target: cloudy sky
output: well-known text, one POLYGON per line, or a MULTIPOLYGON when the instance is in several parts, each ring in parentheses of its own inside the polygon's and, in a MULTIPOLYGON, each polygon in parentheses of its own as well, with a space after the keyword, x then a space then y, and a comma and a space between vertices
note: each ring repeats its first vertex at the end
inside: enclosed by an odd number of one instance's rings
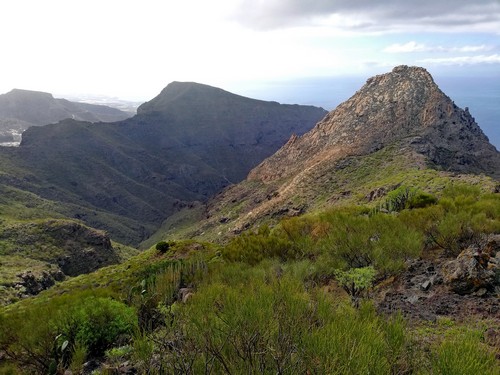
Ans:
POLYGON ((399 64, 424 66, 434 75, 500 77, 500 0, 213 0, 2 0, 0 18, 0 93, 16 88, 32 89, 61 94, 101 94, 136 100, 147 100, 157 95, 164 86, 174 80, 206 83, 241 93, 273 81, 286 81, 317 77, 356 76, 364 78, 387 71, 399 64))

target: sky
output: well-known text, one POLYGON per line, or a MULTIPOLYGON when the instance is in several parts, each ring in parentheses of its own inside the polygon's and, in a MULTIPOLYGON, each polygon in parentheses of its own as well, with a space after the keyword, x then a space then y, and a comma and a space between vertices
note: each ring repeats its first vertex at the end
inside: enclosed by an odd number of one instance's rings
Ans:
POLYGON ((500 0, 227 0, 2 0, 0 10, 0 94, 16 88, 44 91, 60 95, 105 95, 131 100, 144 101, 153 98, 171 81, 194 81, 219 87, 241 94, 262 92, 271 82, 287 82, 326 77, 361 77, 365 80, 372 75, 386 72, 401 64, 424 66, 435 76, 480 76, 500 80, 500 0))

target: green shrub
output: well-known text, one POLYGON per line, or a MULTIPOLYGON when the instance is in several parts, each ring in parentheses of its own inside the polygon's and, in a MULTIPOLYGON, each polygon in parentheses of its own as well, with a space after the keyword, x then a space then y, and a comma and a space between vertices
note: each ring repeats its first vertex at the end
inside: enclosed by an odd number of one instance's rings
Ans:
POLYGON ((452 337, 446 338, 437 348, 432 359, 432 363, 433 373, 443 375, 453 375, 457 374, 466 375, 474 375, 478 374, 491 375, 499 375, 498 364, 493 353, 481 342, 479 335, 473 332, 466 332, 468 333, 458 334, 452 337))
POLYGON ((232 261, 244 262, 249 264, 254 265, 266 258, 279 258, 283 260, 296 258, 295 249, 290 241, 282 236, 274 233, 266 226, 261 226, 257 232, 247 232, 236 237, 222 250, 222 254, 225 259, 232 261))
POLYGON ((370 266, 369 267, 357 268, 353 268, 346 271, 338 270, 335 271, 335 276, 339 284, 349 295, 354 304, 358 307, 358 298, 360 297, 370 289, 373 283, 376 273, 375 269, 370 266))
POLYGON ((80 304, 70 308, 68 314, 63 314, 62 323, 56 322, 59 325, 63 335, 70 338, 74 335, 75 341, 84 344, 90 355, 103 355, 106 349, 111 348, 118 338, 123 335, 130 336, 133 332, 137 325, 137 317, 134 309, 129 307, 118 301, 107 298, 87 298, 80 304))
POLYGON ((155 247, 157 251, 163 254, 164 254, 169 250, 170 246, 169 242, 161 241, 157 243, 155 247))
POLYGON ((421 208, 436 204, 437 202, 437 198, 430 194, 422 191, 416 188, 412 188, 405 186, 400 186, 400 187, 390 192, 384 202, 374 210, 375 213, 379 212, 383 209, 389 212, 400 212, 406 209, 410 209, 421 208))
POLYGON ((384 320, 376 314, 372 304, 367 302, 361 303, 360 308, 356 309, 338 304, 334 308, 334 302, 327 299, 320 299, 318 309, 320 325, 305 335, 302 346, 308 372, 318 374, 395 374, 402 373, 406 366, 406 349, 405 330, 402 319, 384 320), (395 353, 398 357, 393 357, 395 353))
POLYGON ((408 203, 406 208, 412 209, 419 208, 423 208, 432 205, 436 204, 438 201, 436 197, 428 193, 422 192, 417 192, 416 194, 409 199, 408 203))
POLYGON ((406 259, 419 256, 423 243, 423 235, 416 230, 409 227, 396 217, 384 214, 377 214, 370 216, 357 216, 347 215, 340 212, 335 215, 330 215, 329 220, 331 229, 327 236, 318 242, 318 246, 322 248, 325 260, 334 268, 343 269, 373 266, 383 274, 389 274, 396 273, 404 269, 406 259))
POLYGON ((94 296, 84 293, 76 293, 72 295, 54 298, 46 303, 30 305, 24 310, 3 316, 0 320, 0 348, 9 353, 9 359, 23 366, 28 372, 41 373, 53 373, 62 368, 67 368, 71 363, 76 350, 79 357, 101 355, 119 339, 123 337, 130 336, 137 326, 137 317, 134 309, 108 297, 94 296))
POLYGON ((71 362, 69 366, 69 369, 75 374, 81 373, 88 354, 87 349, 84 345, 78 342, 74 345, 73 349, 73 353, 71 358, 71 362))

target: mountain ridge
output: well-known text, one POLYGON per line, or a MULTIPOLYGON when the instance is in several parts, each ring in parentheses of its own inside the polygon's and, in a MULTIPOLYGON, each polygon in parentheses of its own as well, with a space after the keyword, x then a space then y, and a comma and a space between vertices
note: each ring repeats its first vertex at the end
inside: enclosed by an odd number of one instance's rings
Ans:
POLYGON ((130 114, 109 106, 75 102, 64 99, 54 98, 52 94, 44 92, 19 89, 14 89, 9 92, 0 95, 0 140, 4 142, 19 142, 20 135, 23 131, 32 126, 41 126, 57 122, 67 118, 85 121, 96 122, 109 122, 120 121, 130 117, 130 114))
POLYGON ((365 197, 377 191, 386 193, 404 183, 419 185, 419 178, 453 178, 462 174, 486 175, 498 179, 500 172, 500 154, 483 133, 467 109, 459 109, 450 98, 440 90, 429 73, 423 68, 418 67, 398 66, 388 73, 373 77, 349 99, 332 111, 311 130, 301 136, 292 136, 284 146, 249 172, 247 179, 241 183, 227 188, 209 201, 204 212, 205 225, 197 225, 190 233, 196 235, 209 232, 211 228, 223 236, 236 233, 266 220, 283 216, 295 216, 322 205, 335 204, 347 200, 367 201, 365 197), (217 230, 221 223, 227 224, 224 230, 217 230))
POLYGON ((247 98, 205 85, 176 83, 173 88, 170 84, 152 101, 156 106, 154 110, 146 110, 149 104, 145 104, 136 116, 119 122, 94 124, 69 119, 41 127, 32 127, 25 131, 20 147, 13 149, 0 149, 0 162, 7 166, 0 182, 19 189, 27 190, 40 196, 64 204, 67 211, 74 212, 71 217, 83 220, 89 225, 112 231, 113 236, 126 243, 139 243, 171 214, 195 201, 204 201, 222 188, 245 178, 249 170, 278 149, 292 133, 303 134, 327 113, 323 109, 310 106, 284 105, 247 98), (119 221, 120 216, 133 222, 124 232, 119 221), (175 100, 157 104, 173 92, 175 100), (104 223, 101 214, 106 214, 114 223, 104 223), (87 213, 74 211, 74 206, 84 207, 87 213), (96 211, 97 217, 90 216, 87 210, 96 211), (181 93, 192 91, 188 96, 181 93))

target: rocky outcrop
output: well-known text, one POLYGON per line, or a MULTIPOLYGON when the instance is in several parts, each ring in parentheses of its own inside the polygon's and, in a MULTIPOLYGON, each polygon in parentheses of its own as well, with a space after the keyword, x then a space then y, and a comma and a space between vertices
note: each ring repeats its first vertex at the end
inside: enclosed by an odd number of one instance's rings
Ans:
POLYGON ((500 253, 500 235, 490 235, 481 243, 463 250, 456 259, 450 259, 435 255, 428 259, 418 259, 409 261, 407 269, 390 284, 379 288, 377 300, 377 304, 380 310, 387 313, 401 311, 406 315, 414 318, 433 321, 439 316, 451 316, 461 319, 470 319, 471 315, 493 319, 500 319, 500 253))
POLYGON ((397 141, 402 142, 426 158, 428 163, 441 169, 470 173, 482 173, 499 176, 500 172, 500 155, 481 130, 467 109, 459 109, 451 99, 442 92, 425 69, 417 67, 397 66, 389 73, 370 78, 358 92, 331 112, 309 132, 301 137, 292 139, 274 155, 263 162, 249 174, 249 179, 267 182, 302 173, 317 166, 326 160, 341 159, 351 155, 362 155, 381 149, 397 141))
MULTIPOLYGON (((0 238, 6 245, 6 255, 15 255, 46 262, 57 266, 66 276, 76 276, 80 274, 89 273, 105 266, 118 263, 119 257, 112 245, 109 237, 105 232, 90 228, 78 222, 65 220, 46 220, 32 223, 18 223, 10 225, 0 231, 0 238)), ((28 284, 32 283, 46 285, 45 281, 51 278, 45 275, 35 276, 28 271, 22 278, 28 284)))
POLYGON ((20 297, 26 295, 30 296, 39 294, 40 292, 49 288, 53 286, 56 282, 65 280, 65 276, 63 272, 59 270, 49 270, 51 271, 44 270, 38 275, 29 270, 17 275, 21 280, 14 287, 18 292, 20 297))
POLYGON ((306 209, 317 208, 349 199, 355 191, 364 195, 367 201, 379 199, 404 179, 413 171, 431 168, 440 171, 441 175, 452 178, 456 173, 500 176, 500 153, 489 142, 467 109, 459 109, 451 99, 442 92, 426 70, 418 67, 398 66, 388 73, 370 78, 360 90, 330 113, 310 131, 301 136, 294 136, 278 151, 250 172, 246 181, 226 189, 207 203, 207 225, 199 232, 205 232, 212 224, 213 218, 227 217, 235 202, 244 202, 237 205, 238 218, 231 218, 231 226, 237 229, 252 226, 286 212, 283 207, 297 207, 297 202, 306 209), (385 169, 389 183, 373 191, 372 182, 379 178, 379 170, 385 169), (400 176, 395 172, 396 168, 401 172, 400 176))
MULTIPOLYGON (((435 321, 440 316, 448 316, 458 320, 466 319, 470 320, 472 316, 481 318, 494 319, 500 319, 500 306, 499 291, 492 289, 469 287, 463 282, 458 290, 462 292, 466 290, 467 294, 460 294, 451 288, 446 278, 448 274, 446 270, 450 265, 450 260, 438 257, 433 259, 418 259, 409 261, 407 269, 400 275, 392 280, 387 280, 375 289, 375 298, 379 311, 390 314, 401 311, 407 317, 420 320, 435 321)), ((480 285, 487 286, 483 281, 480 285)), ((455 265, 451 268, 456 270, 455 265)))
POLYGON ((445 263, 442 269, 443 280, 447 286, 454 292, 458 294, 470 294, 475 292, 482 294, 489 292, 495 292, 496 288, 500 287, 500 234, 489 238, 484 245, 476 246, 471 246, 460 253, 456 259, 445 263))

